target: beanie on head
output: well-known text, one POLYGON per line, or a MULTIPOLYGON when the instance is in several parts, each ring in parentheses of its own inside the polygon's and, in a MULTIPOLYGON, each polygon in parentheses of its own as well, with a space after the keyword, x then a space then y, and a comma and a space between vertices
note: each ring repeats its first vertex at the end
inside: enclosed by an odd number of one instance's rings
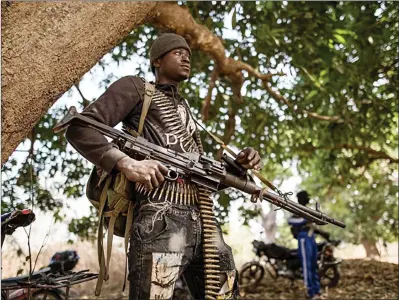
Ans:
POLYGON ((187 50, 190 54, 191 56, 191 50, 186 41, 182 36, 172 33, 165 33, 161 35, 153 42, 153 43, 150 50, 150 65, 152 66, 153 62, 157 59, 161 57, 172 50, 179 48, 183 48, 187 50))
POLYGON ((310 199, 309 198, 309 194, 305 191, 303 191, 305 190, 301 191, 296 195, 298 200, 298 203, 302 205, 306 205, 308 204, 310 199))

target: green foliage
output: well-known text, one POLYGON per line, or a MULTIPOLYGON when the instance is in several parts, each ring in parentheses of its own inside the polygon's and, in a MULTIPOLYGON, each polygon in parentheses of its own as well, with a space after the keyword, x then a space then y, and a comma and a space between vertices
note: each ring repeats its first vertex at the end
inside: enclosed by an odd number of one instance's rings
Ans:
POLYGON ((98 224, 99 219, 98 216, 98 212, 94 207, 90 207, 90 215, 88 216, 83 217, 79 219, 72 219, 68 226, 69 231, 72 233, 77 234, 80 238, 92 241, 93 243, 96 239, 97 233, 97 226, 94 225, 98 224))
MULTIPOLYGON (((285 76, 273 76, 270 83, 291 105, 287 105, 270 96, 257 78, 250 77, 244 71, 243 103, 238 106, 233 100, 231 82, 222 75, 216 82, 206 127, 222 137, 227 126, 229 108, 237 111, 235 131, 230 144, 239 149, 250 146, 259 150, 265 164, 263 174, 277 184, 290 175, 288 168, 296 162, 304 185, 330 214, 347 222, 348 230, 330 229, 334 235, 343 236, 353 242, 360 242, 363 237, 374 241, 378 236, 388 241, 397 236, 397 168, 398 82, 397 78, 399 41, 398 8, 394 2, 285 2, 263 1, 225 2, 183 2, 197 22, 206 26, 214 33, 224 39, 224 45, 229 56, 243 61, 263 73, 285 72, 285 76), (232 28, 226 34, 225 21, 227 14, 232 18, 226 25, 232 28), (335 118, 331 121, 321 120, 318 115, 335 118)), ((79 155, 67 149, 65 139, 49 130, 64 112, 52 110, 35 128, 35 140, 41 144, 36 148, 34 158, 33 190, 41 209, 60 209, 60 205, 37 178, 46 172, 54 178, 58 171, 68 179, 54 184, 55 188, 67 197, 77 198, 83 194, 83 177, 88 174, 88 168, 79 155), (62 157, 61 164, 55 157, 62 157)), ((194 48, 192 58, 192 77, 181 86, 181 93, 189 100, 197 119, 215 63, 205 54, 194 48)), ((29 160, 19 166, 13 156, 3 168, 3 174, 19 169, 18 176, 7 178, 3 183, 3 209, 24 204, 30 193, 30 181, 29 160), (26 196, 22 198, 17 196, 21 191, 26 196)), ((112 59, 121 63, 135 54, 147 59, 151 42, 158 33, 150 24, 136 29, 111 51, 112 59)), ((221 221, 226 221, 230 202, 245 196, 226 190, 218 198, 217 210, 221 221)), ((93 215, 70 224, 70 229, 88 238, 93 232, 89 227, 95 221, 93 215)), ((201 132, 206 153, 216 153, 216 147, 209 137, 201 132)), ((141 63, 131 74, 142 76, 149 71, 148 63, 141 63)), ((242 211, 245 222, 257 216, 257 212, 246 206, 242 211)), ((116 78, 109 73, 102 84, 106 86, 116 78)), ((106 64, 103 59, 98 64, 106 70, 106 64)), ((286 229, 281 227, 282 237, 286 229)))
POLYGON ((50 110, 40 121, 31 132, 30 138, 23 142, 18 148, 20 152, 15 152, 13 156, 5 163, 2 169, 2 198, 1 207, 3 212, 11 211, 13 209, 21 209, 33 206, 36 209, 46 212, 52 212, 55 221, 60 221, 64 220, 64 214, 62 210, 64 206, 64 200, 55 196, 60 193, 70 198, 77 198, 82 197, 85 183, 83 177, 87 175, 89 170, 86 162, 73 150, 69 146, 67 149, 67 141, 63 135, 54 135, 52 129, 66 112, 66 107, 58 110, 50 110), (17 158, 17 154, 22 154, 23 156, 17 158))
POLYGON ((304 183, 307 189, 311 194, 316 196, 321 204, 322 208, 333 213, 335 217, 345 221, 348 229, 343 231, 332 227, 328 228, 332 233, 333 238, 343 238, 358 244, 363 240, 367 240, 371 242, 376 242, 379 238, 389 243, 398 239, 398 188, 397 177, 389 176, 391 166, 378 163, 373 163, 367 169, 362 176, 354 177, 350 178, 341 185, 332 185, 328 186, 326 180, 317 181, 312 178, 307 178, 304 183))

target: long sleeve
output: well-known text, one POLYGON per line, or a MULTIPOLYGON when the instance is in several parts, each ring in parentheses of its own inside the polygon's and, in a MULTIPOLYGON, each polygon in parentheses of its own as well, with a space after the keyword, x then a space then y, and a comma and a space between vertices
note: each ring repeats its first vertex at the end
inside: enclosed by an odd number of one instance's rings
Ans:
MULTIPOLYGON (((81 114, 93 119, 106 125, 113 127, 122 121, 136 108, 138 103, 141 101, 141 97, 136 86, 137 83, 142 82, 140 78, 131 76, 127 76, 116 81, 95 101, 88 106, 81 114)), ((99 132, 80 123, 74 123, 66 130, 66 137, 70 144, 83 156, 88 160, 108 173, 111 173, 114 167, 119 160, 126 156, 123 152, 119 150, 116 144, 110 142, 99 132)))

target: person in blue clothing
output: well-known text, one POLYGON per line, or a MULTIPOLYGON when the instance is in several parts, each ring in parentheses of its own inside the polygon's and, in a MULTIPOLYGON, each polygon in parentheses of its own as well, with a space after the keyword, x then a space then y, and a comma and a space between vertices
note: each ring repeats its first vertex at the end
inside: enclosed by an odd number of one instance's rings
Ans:
MULTIPOLYGON (((314 228, 311 222, 304 218, 295 216, 289 218, 288 222, 291 227, 291 231, 296 239, 298 240, 298 246, 303 272, 304 282, 307 288, 308 297, 313 300, 322 299, 320 292, 320 282, 317 267, 317 245, 315 239, 314 228)), ((300 191, 297 195, 298 203, 305 206, 309 203, 309 194, 305 191, 300 191)))

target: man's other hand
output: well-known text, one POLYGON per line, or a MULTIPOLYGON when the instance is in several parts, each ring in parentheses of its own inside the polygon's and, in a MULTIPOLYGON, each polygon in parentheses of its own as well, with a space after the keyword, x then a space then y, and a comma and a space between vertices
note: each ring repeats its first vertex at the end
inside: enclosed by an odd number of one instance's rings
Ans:
POLYGON ((262 167, 261 158, 258 152, 254 149, 250 147, 244 149, 237 155, 236 162, 246 169, 251 169, 258 170, 262 167))

